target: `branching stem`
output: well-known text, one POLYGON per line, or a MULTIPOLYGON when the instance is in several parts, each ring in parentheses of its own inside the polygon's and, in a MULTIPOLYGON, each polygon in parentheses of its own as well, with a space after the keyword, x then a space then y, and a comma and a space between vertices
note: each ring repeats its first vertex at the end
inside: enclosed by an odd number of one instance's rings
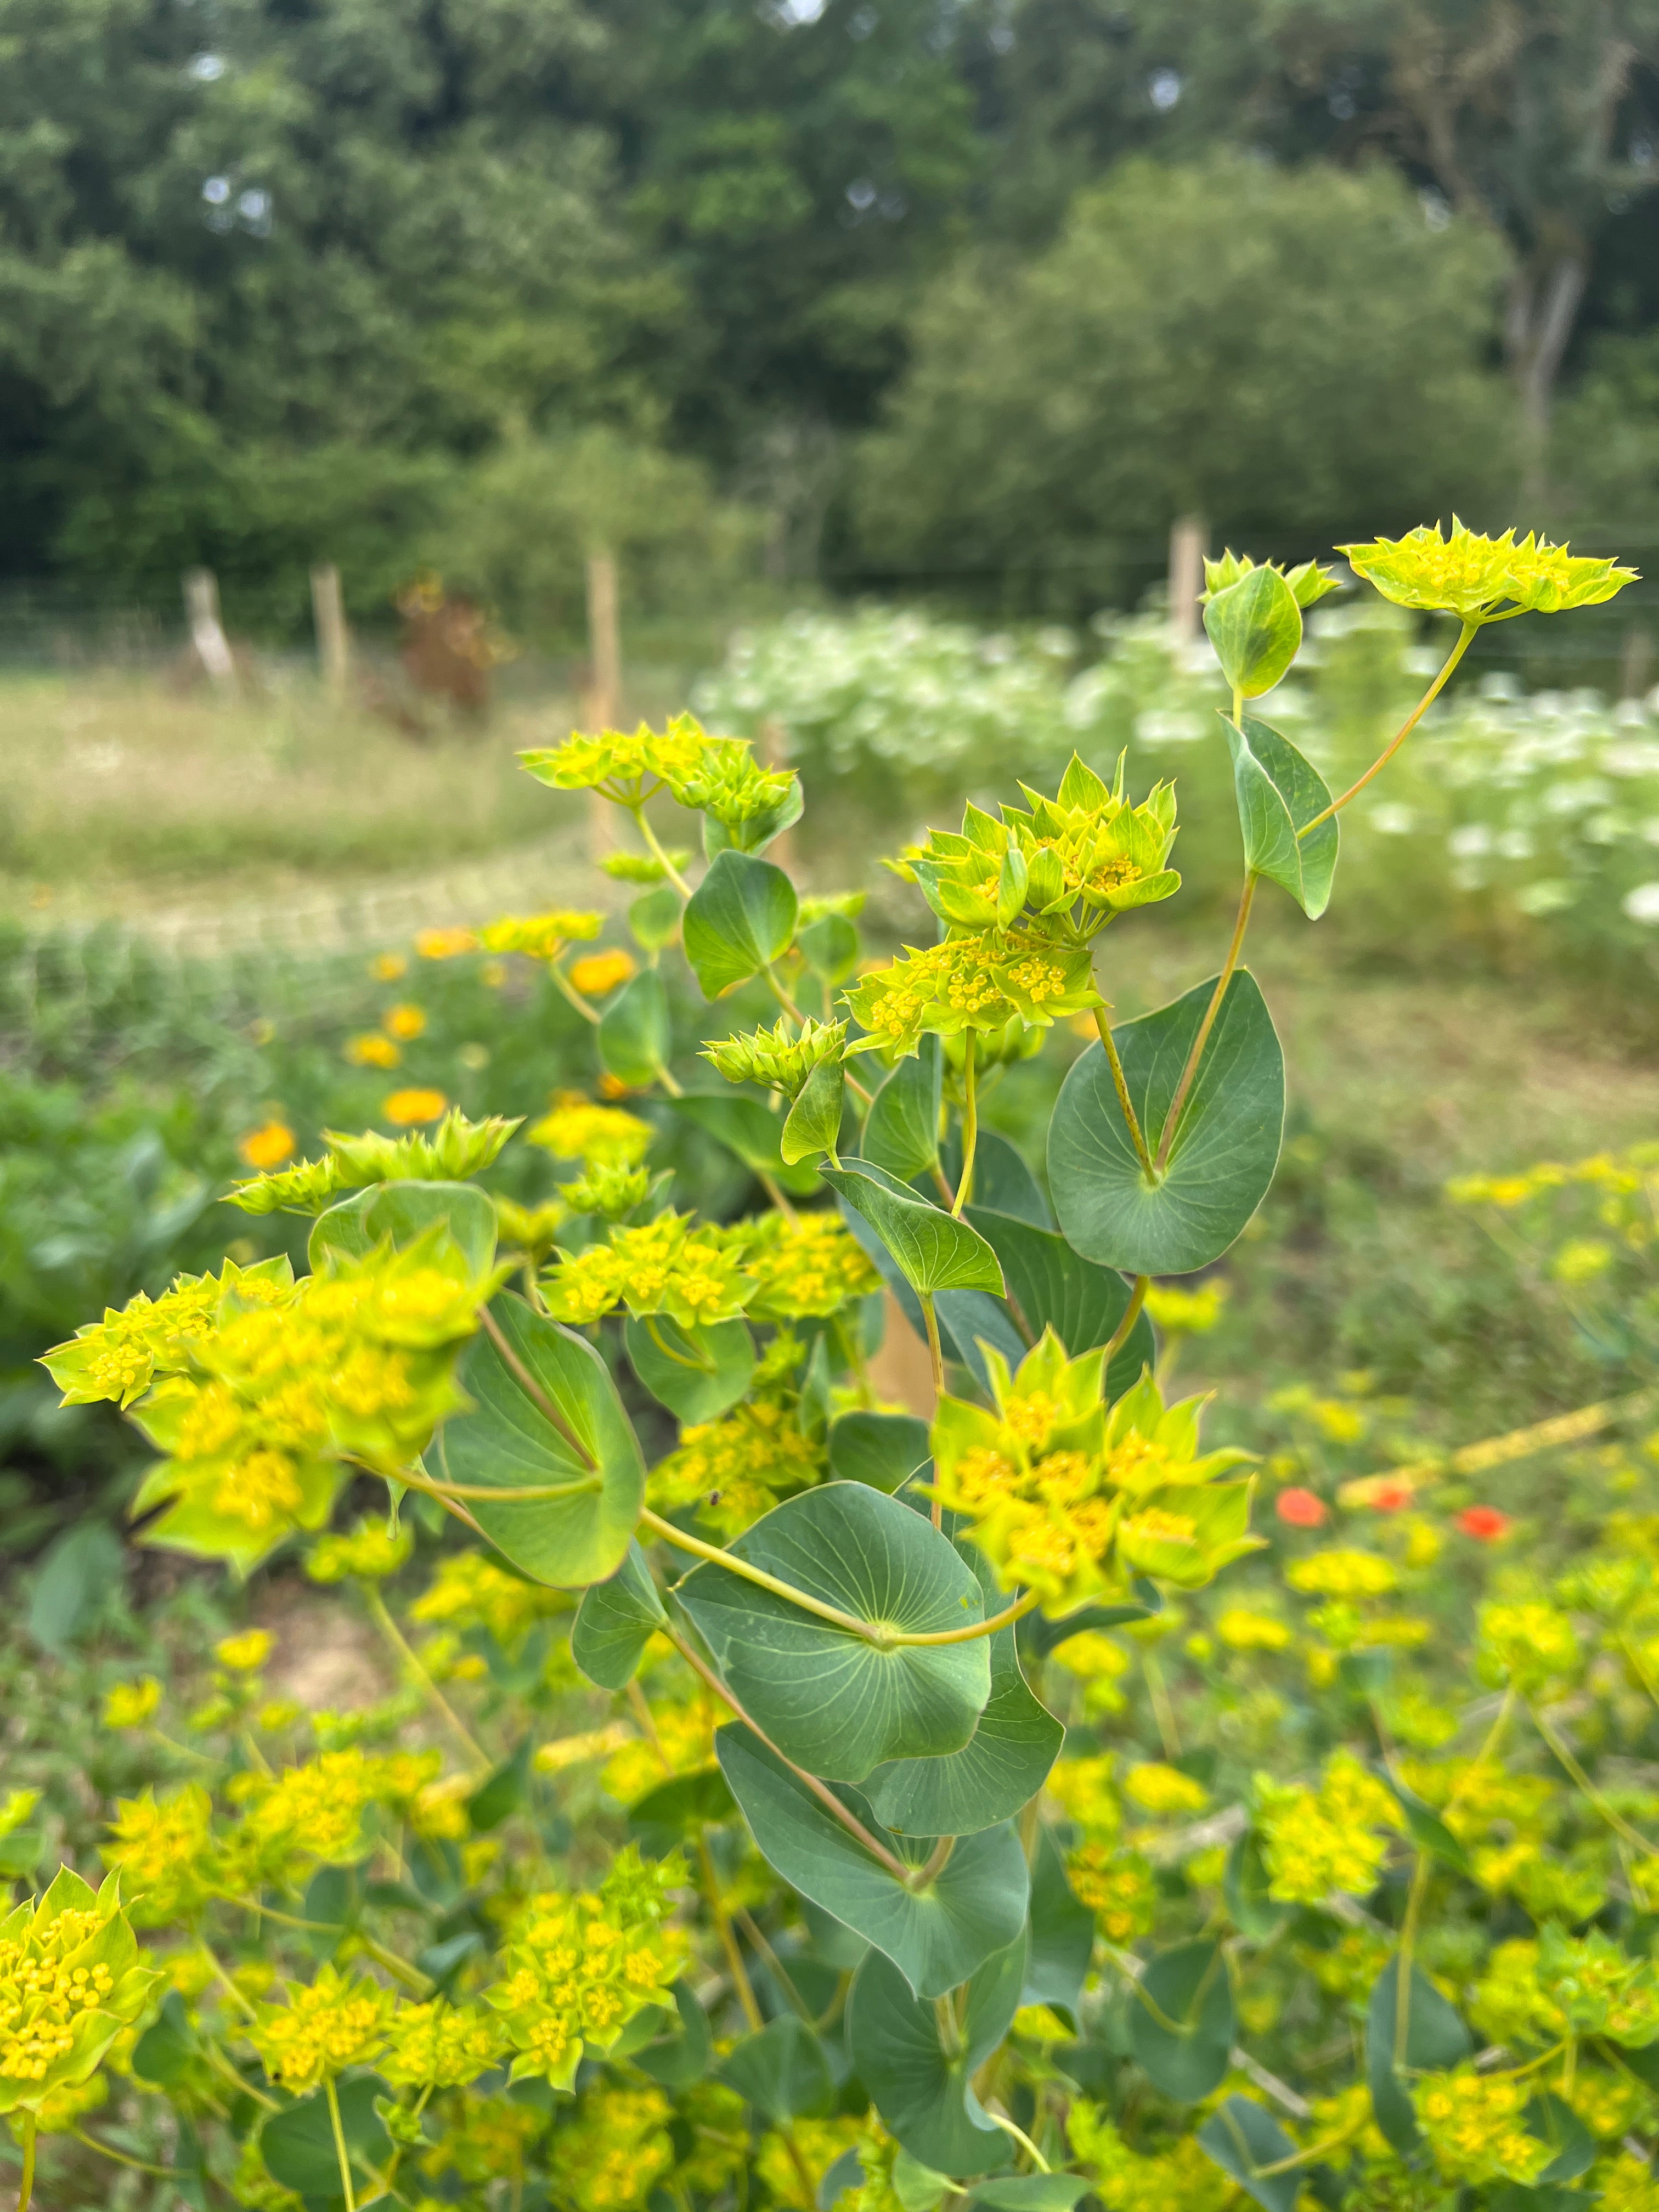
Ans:
POLYGON ((1165 1170, 1182 1114, 1198 1073, 1201 1058, 1237 963, 1249 923, 1257 878, 1254 872, 1247 872, 1229 950, 1165 1119, 1155 1164, 1155 1172, 1161 1175, 1165 1170))
POLYGON ((480 1318, 502 1361, 529 1396, 590 1471, 598 1472, 598 1461, 538 1381, 508 1340, 488 1306, 481 1309, 480 1318))
POLYGON ((434 1678, 398 1628, 378 1589, 369 1583, 363 1584, 367 1607, 377 1629, 434 1710, 454 1735, 478 1771, 488 1771, 493 1764, 488 1753, 479 1745, 443 1695, 434 1678))
POLYGON ((1093 1010, 1096 1026, 1112 1077, 1119 1104, 1144 1173, 1150 1182, 1154 1173, 1152 1158, 1127 1089, 1127 1080, 1110 1029, 1108 1008, 1103 1006, 1093 1010))
POLYGON ((963 1114, 963 1156, 956 1194, 951 1210, 952 1217, 958 1219, 971 1194, 978 1129, 976 1076, 976 1032, 970 1027, 964 1035, 964 1095, 963 1114))
POLYGON ((1465 620, 1455 646, 1421 700, 1383 751, 1354 784, 1297 831, 1298 839, 1304 838, 1315 829, 1342 810, 1381 773, 1436 699, 1458 665, 1480 624, 1465 620))

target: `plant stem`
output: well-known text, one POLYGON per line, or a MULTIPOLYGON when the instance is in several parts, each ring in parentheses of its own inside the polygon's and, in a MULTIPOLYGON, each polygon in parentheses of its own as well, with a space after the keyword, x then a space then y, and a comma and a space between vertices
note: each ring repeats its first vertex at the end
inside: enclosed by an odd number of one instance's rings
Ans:
POLYGON ((1155 1165, 1156 1173, 1165 1170, 1182 1109, 1196 1079, 1201 1057, 1238 961, 1250 914, 1257 878, 1254 872, 1246 874, 1231 945, 1165 1120, 1155 1165))
POLYGON ((1141 1312, 1150 1285, 1150 1276, 1136 1276, 1124 1314, 1104 1348, 1103 1368, 1109 1369, 1112 1360, 1127 1340, 1141 1312))
POLYGON ((599 1012, 577 992, 564 974, 556 960, 548 963, 548 972, 550 979, 564 998, 581 1017, 592 1025, 597 1026, 600 1019, 599 1012))
POLYGON ((509 1341, 488 1305, 480 1310, 480 1319, 504 1364, 548 1419, 591 1472, 598 1472, 598 1461, 544 1389, 509 1341))
POLYGON ((814 1597, 730 1553, 689 1534, 647 1508, 641 1512, 640 1525, 669 1543, 776 1595, 840 1628, 884 1647, 893 1640, 878 1636, 869 1623, 814 1597))
POLYGON ((798 1212, 788 1197, 772 1176, 763 1170, 754 1170, 754 1173, 769 1203, 786 1220, 793 1224, 799 1220, 798 1212))
POLYGON ((629 805, 642 838, 652 855, 662 867, 667 878, 683 898, 689 900, 692 890, 659 842, 644 813, 644 800, 642 795, 629 805))
POLYGON ((79 2128, 71 2128, 69 2131, 73 2140, 106 2158, 133 2170, 165 2179, 182 2178, 179 2170, 163 2166, 140 2160, 103 2143, 79 2128))
POLYGON ((738 1907, 732 1917, 766 1964, 781 1990, 800 2017, 810 2027, 816 2027, 817 2020, 772 1946, 751 1915, 745 1908, 738 1907))
POLYGON ((908 1632, 900 1632, 892 1638, 893 1645, 902 1648, 945 1646, 965 1643, 989 1636, 1014 1623, 1036 1608, 1042 1601, 1039 1592, 1029 1591, 1002 1611, 981 1621, 948 1631, 908 1632))
POLYGON ((684 1096, 684 1089, 665 1064, 659 1061, 656 1065, 654 1071, 655 1077, 671 1097, 679 1098, 684 1096))
POLYGON ((325 2079, 325 2086, 345 2203, 345 2212, 356 2212, 351 2167, 344 2135, 336 2087, 332 2076, 325 2079))
POLYGON ((602 1488, 602 1479, 598 1474, 568 1483, 506 1487, 500 1485, 471 1485, 433 1482, 409 1471, 401 1472, 396 1480, 441 1502, 467 1499, 517 1503, 546 1500, 591 1493, 602 1488))
POLYGON ((1457 643, 1421 700, 1382 754, 1352 786, 1297 831, 1298 839, 1304 838, 1316 828, 1339 812, 1383 769, 1438 695, 1458 665, 1480 624, 1465 620, 1457 643))
POLYGON ((713 1375, 716 1370, 716 1364, 711 1359, 696 1359, 675 1352, 663 1339, 654 1314, 644 1316, 647 1332, 658 1350, 672 1363, 706 1375, 713 1375))
POLYGON ((22 2116, 22 2169, 18 2197, 18 2212, 28 2212, 32 2199, 36 2161, 37 2118, 33 2112, 26 2110, 22 2116))
POLYGON ((915 1888, 919 1892, 930 1887, 948 1863, 954 1850, 957 1839, 953 1835, 939 1838, 933 1852, 917 1875, 913 1877, 915 1888))
POLYGON ((1167 1759, 1172 1761, 1181 1757, 1181 1743, 1175 1713, 1160 1667, 1152 1650, 1148 1647, 1142 1651, 1142 1668, 1162 1744, 1167 1759))
POLYGON ((1624 1839, 1648 1856, 1659 1858, 1659 1847, 1643 1836, 1613 1808, 1595 1785, 1577 1757, 1535 1705, 1528 1701, 1528 1710, 1544 1740, 1598 1814, 1624 1839))
POLYGON ((1405 2064, 1409 2039, 1411 1976, 1417 1926, 1431 1871, 1429 1855, 1420 1850, 1417 1856, 1403 1923, 1396 1966, 1395 2014, 1393 2062, 1396 2071, 1405 2064))
POLYGON ((760 1729, 729 1687, 700 1656, 688 1640, 671 1626, 666 1632, 684 1660, 761 1743, 811 1791, 844 1828, 894 1877, 908 1887, 916 1869, 883 1845, 842 1802, 823 1782, 792 1762, 760 1729))
POLYGON ((1151 1179, 1154 1171, 1151 1153, 1128 1091, 1127 1080, 1107 1018, 1109 1010, 1102 1005, 1093 1011, 1097 1030, 1111 1073, 1120 1107, 1144 1173, 1151 1179))
POLYGON ((471 1734, 442 1693, 433 1677, 398 1629, 376 1587, 365 1583, 364 1593, 369 1614, 381 1636, 416 1683, 428 1701, 465 1748, 468 1756, 481 1771, 488 1771, 493 1764, 489 1755, 471 1734))
POLYGON ((700 1825, 696 1831, 696 1844, 705 1895, 747 2024, 752 2033, 759 2033, 765 2024, 721 1898, 717 1873, 708 1845, 705 1829, 700 1825))
POLYGON ((963 1113, 963 1158, 955 1198, 951 1210, 953 1218, 958 1218, 971 1194, 978 1127, 976 1084, 976 1032, 970 1027, 964 1035, 964 1096, 963 1113))
POLYGON ((1038 2173, 1049 2174, 1053 2170, 1030 2138, 1011 2118, 988 2109, 985 2116, 1018 2142, 1031 2158, 1038 2173))
MULTIPOLYGON (((931 1363, 935 1400, 935 1411, 945 1395, 942 1346, 933 1294, 921 1293, 920 1302, 923 1314, 931 1363)), ((935 1529, 942 1529, 943 1502, 935 1492, 931 1508, 932 1523, 935 1529)))

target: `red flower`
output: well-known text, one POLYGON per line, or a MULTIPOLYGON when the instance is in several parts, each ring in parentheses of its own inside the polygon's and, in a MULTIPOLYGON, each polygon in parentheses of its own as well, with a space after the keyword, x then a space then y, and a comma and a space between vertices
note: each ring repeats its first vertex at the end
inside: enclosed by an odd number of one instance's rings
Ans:
POLYGON ((1508 1534, 1512 1524, 1508 1516, 1491 1506, 1476 1505, 1464 1509, 1455 1516, 1455 1524, 1464 1534, 1479 1541, 1489 1543, 1499 1540, 1508 1534))
POLYGON ((1413 1492, 1410 1484, 1401 1481, 1380 1484, 1371 1493, 1369 1502, 1378 1511, 1390 1513, 1402 1510, 1413 1503, 1413 1492))
POLYGON ((1324 1503, 1310 1491, 1302 1487, 1291 1487, 1285 1490, 1278 1497, 1275 1508, 1279 1519, 1293 1527, 1310 1528, 1320 1527, 1327 1518, 1328 1510, 1324 1503))

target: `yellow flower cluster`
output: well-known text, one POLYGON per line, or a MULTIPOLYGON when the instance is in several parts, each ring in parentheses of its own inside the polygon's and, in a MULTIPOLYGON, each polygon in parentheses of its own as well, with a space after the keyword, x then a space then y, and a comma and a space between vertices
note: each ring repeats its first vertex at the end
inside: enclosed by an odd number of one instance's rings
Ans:
POLYGON ((1236 2193, 1229 2178, 1206 2154, 1190 2135, 1166 2152, 1149 2156, 1133 2151, 1105 2112, 1084 2097, 1072 2101, 1066 2120, 1066 2136, 1075 2159, 1092 2180, 1092 2193, 1108 2212, 1221 2212, 1234 2201, 1236 2193))
POLYGON ((707 1699, 700 1695, 685 1704, 671 1704, 660 1698, 653 1699, 652 1713, 655 1729, 654 1741, 639 1737, 623 1745, 609 1760, 602 1773, 603 1787, 623 1805, 631 1805, 665 1780, 712 1766, 714 1763, 714 1735, 715 1715, 707 1699))
MULTIPOLYGON (((653 1179, 647 1169, 613 1164, 589 1166, 581 1176, 560 1186, 561 1211, 572 1217, 593 1212, 610 1221, 619 1221, 646 1202, 651 1193, 653 1179)), ((549 1246, 555 1241, 550 1234, 545 1241, 549 1246)))
POLYGON ((848 1301, 879 1289, 881 1279, 871 1261, 836 1212, 824 1207, 789 1218, 776 1212, 735 1224, 723 1232, 721 1240, 758 1286, 748 1297, 745 1310, 757 1318, 773 1321, 831 1316, 848 1301))
POLYGON ((941 1399, 932 1431, 937 1496, 972 1522, 970 1535, 991 1561, 1003 1588, 1027 1585, 1041 1593, 1047 1609, 1056 1613, 1142 1575, 1194 1588, 1260 1542, 1248 1533, 1250 1484, 1215 1479, 1250 1456, 1237 1449, 1198 1454, 1200 1400, 1166 1407, 1149 1376, 1108 1410, 1103 1401, 1104 1355, 1099 1349, 1071 1361, 1051 1328, 1012 1376, 995 1351, 988 1352, 994 1411, 949 1397, 941 1399))
POLYGON ((1116 1850, 1103 1840, 1087 1840, 1067 1856, 1067 1872, 1072 1887, 1081 1903, 1092 1911, 1103 1936, 1119 1948, 1128 1946, 1152 1930, 1158 1903, 1156 1877, 1149 1862, 1134 1850, 1116 1850))
POLYGON ((1213 1279, 1193 1291, 1173 1285, 1148 1286, 1144 1303, 1145 1310, 1160 1332, 1170 1336, 1206 1333, 1216 1326, 1229 1294, 1229 1285, 1218 1279, 1213 1279))
POLYGON ((1121 1827, 1121 1806, 1115 1784, 1116 1757, 1112 1753, 1060 1759, 1050 1770, 1044 1789, 1069 1818, 1083 1829, 1091 1841, 1112 1842, 1121 1827))
POLYGON ((146 1928, 193 1917, 210 1895, 219 1879, 218 1852, 212 1832, 212 1804, 207 1790, 191 1784, 158 1800, 151 1790, 137 1799, 118 1801, 110 1838, 102 1850, 106 1863, 120 1875, 135 1925, 146 1928))
POLYGON ((1602 603, 1638 577, 1638 572, 1607 560, 1575 556, 1531 532, 1517 543, 1512 529, 1496 538, 1472 532, 1454 514, 1450 532, 1443 538, 1439 526, 1419 526, 1401 538, 1339 546, 1355 572, 1392 602, 1414 610, 1452 611, 1473 624, 1523 611, 1551 612, 1602 603))
POLYGON ((1231 1650, 1242 1652, 1285 1650, 1294 1641, 1294 1634, 1289 1626, 1275 1616, 1242 1607, 1230 1607, 1217 1616, 1214 1631, 1223 1644, 1231 1650))
POLYGON ((846 1004, 867 1036, 851 1045, 849 1053, 876 1049, 889 1054, 915 1054, 923 1033, 953 1037, 965 1031, 1000 1032, 1016 1021, 1036 1029, 1102 1004, 1093 986, 1089 947, 1054 944, 1028 932, 991 930, 951 938, 928 948, 907 947, 890 966, 869 972, 846 994, 846 1004))
POLYGON ((393 1531, 385 1520, 364 1520, 351 1534, 329 1533, 323 1535, 305 1557, 305 1571, 310 1581, 327 1586, 349 1579, 368 1582, 382 1580, 398 1572, 410 1558, 413 1543, 412 1531, 402 1527, 393 1531))
POLYGON ((653 1510, 668 1512, 693 1504, 724 1543, 746 1528, 781 1498, 818 1482, 825 1469, 823 1449, 802 1432, 793 1410, 772 1402, 747 1402, 718 1421, 684 1427, 679 1446, 651 1471, 648 1496, 653 1510))
POLYGON ((466 2085, 498 2062, 501 2041, 499 2024, 477 2005, 453 2005, 435 1998, 424 2003, 400 2008, 390 2022, 389 2045, 380 2069, 391 2081, 446 2089, 466 2085))
POLYGON ((121 1729, 142 1727, 159 1708, 163 1687, 157 1677, 145 1676, 135 1682, 120 1682, 112 1686, 106 1694, 101 1715, 102 1724, 107 1728, 121 1729))
POLYGON ((595 1103, 577 1092, 563 1091, 554 1094, 550 1112, 526 1132, 526 1140, 562 1158, 578 1159, 591 1166, 634 1166, 642 1160, 656 1133, 650 1123, 622 1109, 595 1103))
POLYGON ((642 2212, 653 2191, 675 2166, 674 2149, 667 2128, 672 2112, 667 2098, 654 2086, 629 2087, 606 2084, 584 2095, 574 2117, 560 2126, 553 2150, 562 2191, 586 2212, 642 2212))
POLYGON ((125 1409, 143 1395, 157 1376, 181 1372, 189 1366, 193 1347, 213 1332, 222 1306, 229 1296, 248 1307, 264 1302, 285 1303, 293 1292, 293 1268, 284 1255, 246 1269, 227 1259, 218 1277, 179 1275, 167 1292, 154 1301, 141 1291, 122 1310, 106 1309, 100 1322, 82 1326, 73 1340, 52 1348, 41 1360, 68 1406, 110 1401, 125 1409))
POLYGON ((487 1630, 504 1649, 510 1649, 538 1621, 568 1610, 571 1601, 563 1594, 519 1577, 482 1550, 470 1550, 445 1555, 430 1585, 410 1607, 410 1618, 424 1626, 446 1626, 460 1632, 476 1629, 487 1630))
POLYGON ((1353 1549, 1342 1549, 1317 1553, 1291 1562, 1285 1570, 1285 1581, 1302 1593, 1341 1599, 1373 1597, 1390 1592, 1398 1586, 1398 1571, 1392 1562, 1381 1555, 1353 1549))
POLYGON ((588 941, 599 936, 605 917, 597 911, 558 910, 527 916, 505 916, 489 925, 479 933, 484 949, 498 954, 514 953, 548 963, 556 960, 572 941, 588 941))
POLYGON ((730 1083, 752 1082, 795 1097, 815 1066, 842 1057, 847 1028, 845 1022, 821 1023, 808 1017, 797 1035, 794 1024, 782 1017, 772 1028, 737 1034, 704 1047, 700 1054, 730 1083))
POLYGON ((1578 1675, 1582 1663, 1577 1636, 1569 1615, 1541 1601, 1511 1604, 1487 1604, 1481 1607, 1479 1618, 1480 1637, 1477 1670, 1482 1680, 1493 1685, 1508 1684, 1526 1698, 1558 1691, 1578 1675))
POLYGON ((1536 1198, 1575 1185, 1589 1188, 1615 1200, 1642 1193, 1659 1171, 1659 1144, 1646 1142, 1617 1154, 1597 1153, 1572 1163, 1541 1162, 1522 1173, 1500 1176, 1476 1175, 1455 1180, 1447 1185, 1447 1194, 1454 1203, 1468 1206, 1489 1205, 1506 1212, 1516 1211, 1536 1198))
POLYGON ((708 737, 693 716, 683 713, 671 720, 660 734, 642 724, 632 734, 608 729, 592 736, 576 732, 557 747, 530 749, 519 756, 529 774, 557 789, 592 788, 631 809, 665 787, 681 805, 707 812, 732 829, 784 808, 795 785, 793 772, 764 770, 754 761, 748 740, 708 737))
POLYGON ((310 1985, 290 1984, 285 2006, 262 2007, 248 2036, 271 2081, 297 2097, 350 2067, 374 2061, 384 2049, 395 1999, 391 1992, 362 1977, 343 1978, 331 1965, 325 1965, 310 1985))
POLYGON ((1412 2093, 1417 2116, 1439 2171, 1447 2179, 1470 2186, 1506 2179, 1528 2184, 1534 2180, 1554 2154, 1549 2144, 1528 2131, 1523 2118, 1533 2093, 1533 2083, 1501 2073, 1481 2075, 1462 2068, 1452 2073, 1433 2075, 1413 2085, 1412 2093))
POLYGON ((37 2111, 45 2097, 84 2081, 92 2075, 118 2035, 143 2013, 158 1975, 143 1966, 112 1876, 98 1893, 65 1868, 37 1901, 21 1904, 0 1922, 0 2114, 21 2109, 37 2111))
POLYGON ((503 1978, 485 1991, 514 2051, 510 2078, 544 2077, 556 2088, 570 2088, 585 2048, 607 2051, 629 2021, 647 2004, 672 2004, 672 1987, 688 1955, 685 1936, 665 1924, 679 1869, 675 1858, 648 1864, 631 1845, 614 1861, 597 1894, 544 1893, 531 1899, 505 1950, 503 1978))
POLYGON ((744 1270, 740 1257, 714 1230, 696 1227, 690 1214, 665 1212, 649 1223, 615 1230, 608 1239, 562 1256, 544 1279, 549 1311, 559 1321, 584 1326, 624 1305, 635 1318, 665 1314, 682 1328, 705 1327, 740 1315, 755 1282, 744 1270))
POLYGON ((1269 1895, 1281 1901, 1319 1905, 1334 1893, 1364 1897, 1374 1888, 1387 1850, 1387 1832, 1399 1829, 1401 1814, 1392 1793, 1347 1753, 1339 1752, 1329 1760, 1319 1790, 1278 1784, 1264 1775, 1255 1778, 1256 1817, 1269 1875, 1269 1895))
POLYGON ((1127 1773, 1122 1783, 1123 1794, 1144 1811, 1159 1819, 1176 1818, 1203 1812, 1209 1800, 1202 1784, 1180 1770, 1165 1763, 1148 1761, 1136 1765, 1127 1773))

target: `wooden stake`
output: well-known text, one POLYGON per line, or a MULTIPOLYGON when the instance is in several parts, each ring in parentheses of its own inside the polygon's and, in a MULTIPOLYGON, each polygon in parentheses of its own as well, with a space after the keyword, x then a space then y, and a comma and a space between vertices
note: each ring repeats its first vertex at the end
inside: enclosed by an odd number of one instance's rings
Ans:
POLYGON ((1180 647, 1195 642, 1200 630, 1200 596, 1203 589, 1203 562, 1208 543, 1208 526, 1201 517, 1189 515, 1176 520, 1170 532, 1168 586, 1168 616, 1172 642, 1180 647))
MULTIPOLYGON (((621 657, 617 564, 613 555, 605 550, 590 554, 586 566, 590 681, 582 705, 583 726, 591 731, 616 727, 621 713, 621 657)), ((616 844, 611 805, 596 793, 591 802, 592 842, 596 854, 610 849, 616 844)))
POLYGON ((349 675, 349 637, 344 615, 338 569, 333 562, 314 565, 310 571, 311 593, 320 673, 325 687, 336 696, 345 691, 349 675))
POLYGON ((221 623, 216 580, 212 572, 204 567, 187 571, 181 580, 191 646, 210 678, 219 686, 234 683, 234 659, 221 623))

